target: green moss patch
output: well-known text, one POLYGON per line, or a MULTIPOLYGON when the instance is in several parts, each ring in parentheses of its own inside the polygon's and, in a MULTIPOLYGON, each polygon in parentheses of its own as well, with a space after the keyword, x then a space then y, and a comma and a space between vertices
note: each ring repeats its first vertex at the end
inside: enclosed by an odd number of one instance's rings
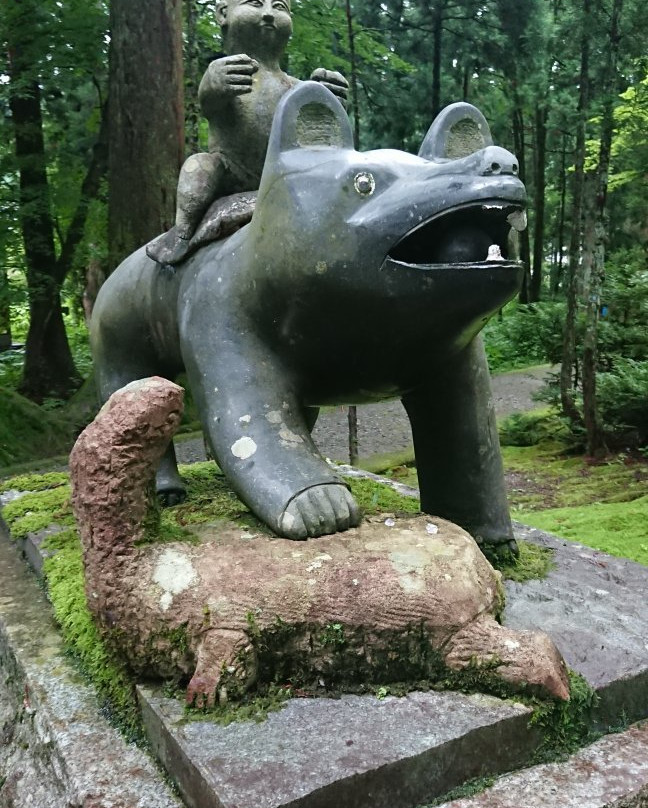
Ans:
POLYGON ((551 549, 540 547, 524 541, 518 541, 519 555, 517 559, 510 558, 503 564, 499 568, 504 578, 518 582, 545 578, 554 566, 554 554, 551 549))
POLYGON ((0 468, 39 458, 47 457, 67 452, 72 444, 72 429, 57 413, 49 411, 5 387, 0 387, 0 422, 3 427, 0 437, 0 468))
POLYGON ((629 559, 648 566, 648 495, 627 503, 596 503, 583 508, 561 508, 535 512, 523 510, 515 516, 525 523, 609 554, 629 559))

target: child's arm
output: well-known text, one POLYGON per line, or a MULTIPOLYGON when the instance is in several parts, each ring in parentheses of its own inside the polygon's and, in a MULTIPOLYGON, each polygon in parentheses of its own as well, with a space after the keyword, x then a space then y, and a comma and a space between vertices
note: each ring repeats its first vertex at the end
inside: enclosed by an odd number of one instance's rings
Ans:
POLYGON ((258 62, 245 54, 238 54, 220 58, 211 62, 202 79, 199 88, 199 99, 204 115, 208 117, 226 105, 229 100, 236 96, 251 92, 252 88, 252 76, 258 69, 258 62))

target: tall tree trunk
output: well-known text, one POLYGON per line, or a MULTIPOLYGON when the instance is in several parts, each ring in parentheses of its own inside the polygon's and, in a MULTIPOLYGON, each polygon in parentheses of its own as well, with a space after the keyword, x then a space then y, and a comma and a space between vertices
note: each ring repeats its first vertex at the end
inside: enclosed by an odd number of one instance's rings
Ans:
MULTIPOLYGON (((11 347, 12 342, 11 325, 9 287, 7 274, 3 265, 0 265, 0 351, 4 351, 11 347)), ((3 262, 0 254, 0 262, 3 262)))
POLYGON ((346 8, 347 30, 349 53, 351 68, 351 80, 350 84, 351 92, 351 103, 354 121, 354 142, 356 150, 360 150, 360 123, 357 62, 355 47, 355 33, 354 28, 353 13, 350 0, 346 0, 346 8))
MULTIPOLYGON (((519 177, 522 182, 526 182, 526 144, 524 128, 524 115, 521 102, 516 93, 512 119, 513 125, 514 148, 519 165, 519 177)), ((524 304, 529 302, 530 244, 528 227, 520 235, 520 258, 524 267, 524 275, 523 282, 519 296, 519 302, 524 304)))
POLYGON ((124 0, 112 0, 110 12, 111 33, 109 106, 110 110, 109 189, 108 235, 111 269, 136 248, 170 227, 174 222, 176 182, 184 151, 184 119, 182 73, 182 0, 150 0, 145 4, 124 0))
POLYGON ((560 395, 563 414, 574 424, 582 424, 582 419, 575 402, 575 392, 574 371, 576 367, 576 324, 578 309, 579 271, 581 263, 581 241, 583 218, 585 149, 586 139, 586 128, 589 106, 589 66, 590 48, 589 43, 591 19, 591 0, 583 0, 583 8, 581 38, 581 63, 579 81, 580 88, 576 132, 576 142, 574 163, 575 169, 572 190, 572 225, 569 250, 569 261, 567 273, 567 309, 563 337, 563 344, 560 383, 560 395))
POLYGON ((441 76, 442 54, 443 23, 444 19, 443 8, 443 3, 439 0, 434 6, 432 11, 433 19, 433 60, 432 83, 431 109, 432 115, 431 120, 434 120, 441 110, 441 76))
MULTIPOLYGON (((356 149, 360 150, 360 122, 356 55, 355 48, 355 37, 353 15, 350 0, 346 0, 346 12, 348 41, 351 69, 351 99, 354 122, 354 141, 356 149)), ((356 405, 348 407, 348 435, 349 461, 351 465, 357 465, 359 457, 358 422, 356 405)))
POLYGON ((605 70, 603 80, 603 109, 598 166, 596 171, 591 212, 594 232, 591 273, 587 302, 583 360, 583 401, 584 417, 587 439, 587 452, 590 456, 598 457, 607 451, 604 434, 596 397, 596 376, 598 360, 597 342, 601 289, 603 284, 605 265, 605 251, 608 235, 607 198, 609 170, 614 124, 614 105, 616 94, 615 90, 620 39, 619 29, 624 0, 614 0, 609 31, 609 46, 606 50, 605 70))
POLYGON ((564 273, 563 267, 564 257, 565 220, 566 206, 567 182, 566 155, 567 157, 567 135, 563 132, 561 152, 561 163, 559 183, 560 193, 560 199, 558 215, 558 234, 556 247, 554 251, 555 255, 554 265, 550 281, 550 293, 553 300, 557 297, 559 287, 562 282, 564 273))
POLYGON ((541 294, 544 258, 545 193, 546 179, 545 174, 546 170, 547 108, 545 102, 538 102, 535 111, 535 139, 536 143, 535 156, 534 230, 533 245, 533 267, 528 290, 528 302, 536 302, 540 300, 541 294))
POLYGON ((185 152, 189 155, 200 151, 199 136, 199 127, 201 115, 198 97, 198 89, 201 77, 200 73, 199 54, 197 34, 198 6, 196 0, 184 0, 185 44, 185 88, 186 92, 185 135, 185 152))
POLYGON ((51 215, 39 84, 33 73, 34 66, 23 60, 20 48, 17 44, 11 48, 11 78, 9 90, 9 100, 14 129, 16 155, 20 177, 20 221, 24 244, 30 316, 22 378, 19 387, 20 393, 40 403, 45 397, 66 398, 82 381, 75 367, 64 326, 60 295, 64 275, 55 253, 53 221, 51 215))

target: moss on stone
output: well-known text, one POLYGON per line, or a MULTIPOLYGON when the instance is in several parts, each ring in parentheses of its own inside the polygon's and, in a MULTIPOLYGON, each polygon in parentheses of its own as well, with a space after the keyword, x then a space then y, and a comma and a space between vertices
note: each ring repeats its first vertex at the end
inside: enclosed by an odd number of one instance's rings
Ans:
MULTIPOLYGON (((269 712, 279 708, 289 696, 333 694, 347 692, 401 695, 416 689, 452 689, 467 692, 482 691, 508 698, 513 692, 493 675, 497 660, 455 673, 446 668, 439 653, 431 650, 422 626, 414 625, 396 641, 388 632, 382 637, 337 623, 320 626, 289 626, 278 619, 270 629, 260 630, 252 613, 248 618, 248 630, 259 660, 261 688, 250 696, 234 679, 228 685, 239 700, 207 712, 221 724, 236 720, 262 720, 269 712), (373 646, 371 666, 359 651, 367 641, 373 646), (312 658, 323 659, 321 669, 313 670, 312 658)), ((27 475, 5 482, 6 488, 26 489, 32 492, 6 506, 4 513, 14 535, 24 535, 31 530, 54 524, 63 529, 46 540, 46 547, 57 552, 45 562, 44 571, 54 610, 68 648, 95 686, 116 723, 131 735, 139 734, 138 714, 132 679, 126 666, 111 652, 110 645, 96 627, 85 598, 81 552, 69 500, 70 490, 66 475, 27 475)), ((196 540, 195 528, 231 520, 256 532, 269 532, 238 499, 217 467, 211 462, 181 468, 189 491, 186 502, 162 511, 152 506, 147 541, 196 540)), ((370 479, 350 479, 351 490, 366 514, 418 513, 420 503, 370 479)), ((173 657, 187 661, 188 640, 182 627, 163 636, 165 649, 171 640, 173 657)), ((526 545, 516 572, 538 570, 546 561, 545 555, 526 545)), ((206 716, 203 711, 188 714, 206 716)))
POLYGON ((33 492, 56 488, 69 485, 69 474, 66 472, 50 472, 42 474, 34 473, 17 475, 6 480, 0 481, 0 493, 12 490, 33 492))
POLYGON ((555 567, 553 551, 549 548, 545 548, 523 541, 518 540, 519 558, 511 559, 498 567, 504 578, 518 582, 545 578, 551 570, 555 567))

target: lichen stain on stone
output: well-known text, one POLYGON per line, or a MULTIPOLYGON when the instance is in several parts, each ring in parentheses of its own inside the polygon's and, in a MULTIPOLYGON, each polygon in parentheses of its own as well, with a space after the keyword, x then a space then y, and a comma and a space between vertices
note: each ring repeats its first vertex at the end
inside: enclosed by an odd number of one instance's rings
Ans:
POLYGON ((288 429, 287 427, 283 426, 283 428, 279 431, 279 435, 282 440, 282 444, 289 446, 295 446, 303 443, 304 442, 302 437, 288 429))
POLYGON ((321 568, 324 562, 333 560, 329 554, 321 554, 316 556, 314 560, 306 567, 306 571, 310 573, 317 569, 321 568))
POLYGON ((268 422, 272 424, 282 424, 283 418, 281 412, 274 410, 267 413, 265 417, 268 422))
POLYGON ((235 442, 231 447, 231 451, 234 456, 240 459, 244 460, 249 458, 255 454, 257 450, 257 446, 254 440, 249 437, 242 437, 235 442))
POLYGON ((153 573, 153 580, 163 591, 160 600, 160 606, 163 611, 167 611, 171 605, 173 597, 183 592, 197 581, 197 575, 190 559, 185 554, 173 549, 168 549, 160 556, 153 573))
POLYGON ((425 591, 426 584, 425 576, 422 572, 429 561, 429 557, 427 553, 413 548, 403 551, 389 553, 389 559, 398 576, 399 583, 403 591, 410 593, 421 592, 425 591))

